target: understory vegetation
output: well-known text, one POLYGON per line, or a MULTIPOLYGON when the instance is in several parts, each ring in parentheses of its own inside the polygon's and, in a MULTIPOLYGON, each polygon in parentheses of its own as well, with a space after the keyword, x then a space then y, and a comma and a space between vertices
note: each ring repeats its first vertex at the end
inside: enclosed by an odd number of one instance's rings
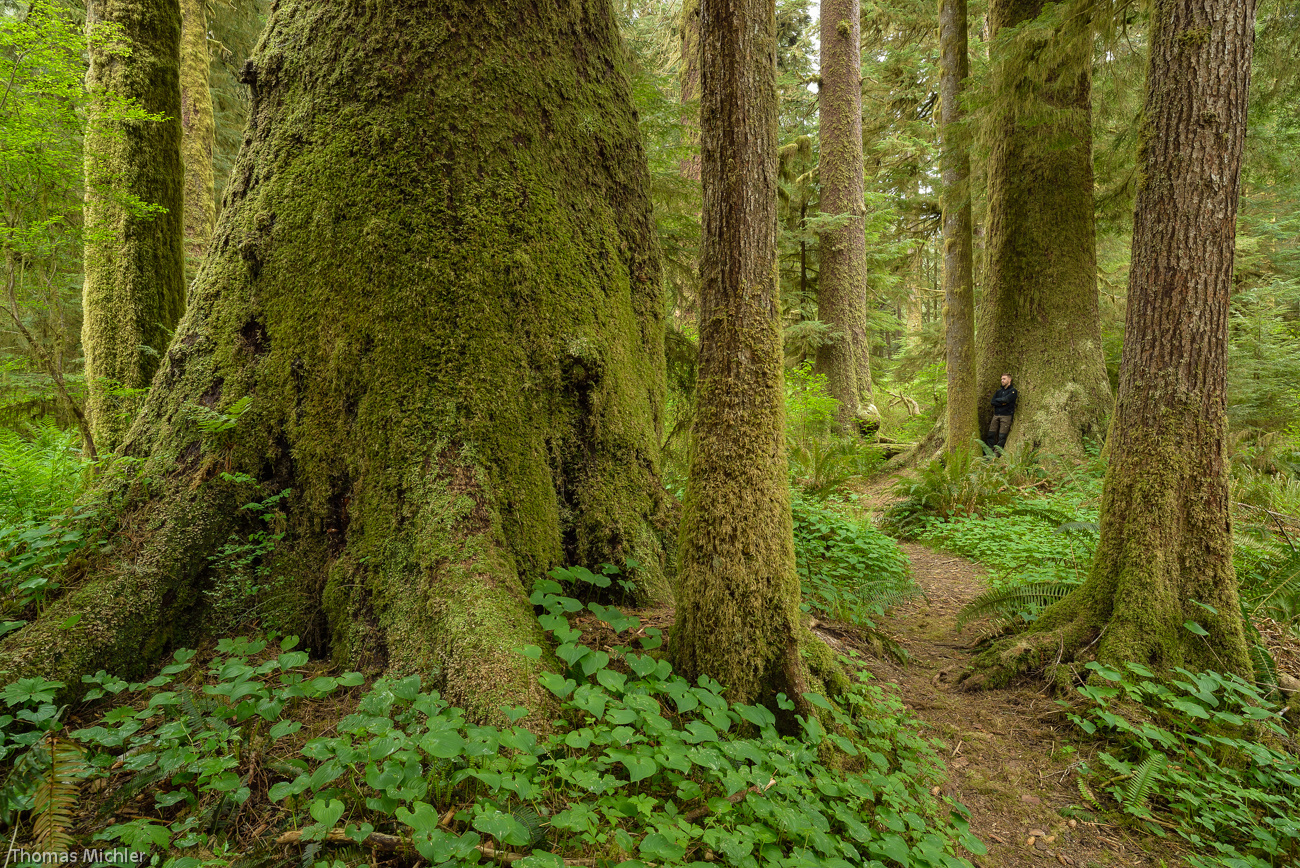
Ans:
MULTIPOLYGON (((670 665, 670 584, 691 464, 701 350, 706 203, 701 178, 700 4, 690 0, 555 4, 352 4, 234 0, 166 4, 207 35, 213 140, 204 144, 224 234, 190 264, 192 329, 136 348, 174 376, 148 439, 95 453, 85 402, 97 389, 122 400, 121 428, 145 393, 86 373, 86 247, 125 240, 87 217, 87 201, 117 199, 135 217, 167 213, 96 171, 87 76, 90 53, 130 57, 114 25, 86 35, 87 18, 151 5, 70 0, 0 0, 0 237, 7 285, 0 300, 0 639, 23 650, 2 667, 22 667, 67 636, 161 612, 202 623, 184 636, 151 630, 114 664, 72 684, 0 671, 0 835, 12 843, 4 865, 51 864, 50 853, 100 851, 100 863, 178 868, 402 868, 493 863, 521 868, 973 868, 986 852, 944 769, 963 746, 874 674, 909 665, 907 648, 882 624, 923 595, 900 539, 981 563, 989 585, 955 620, 1008 643, 1087 579, 1098 546, 1106 447, 1080 439, 1066 458, 1027 448, 946 450, 949 337, 940 141, 940 25, 934 0, 861 3, 837 29, 859 32, 863 177, 850 214, 821 200, 835 150, 822 144, 820 7, 807 0, 775 2, 777 136, 774 172, 776 289, 770 300, 770 418, 750 467, 764 468, 764 535, 783 560, 761 578, 798 576, 777 594, 723 590, 756 611, 782 603, 783 651, 764 646, 743 661, 779 664, 802 695, 765 691, 765 704, 733 702, 716 679, 686 680, 670 665), (454 654, 393 655, 389 639, 419 635, 444 605, 447 636, 479 638, 506 623, 472 608, 498 590, 530 637, 454 654), (528 670, 529 706, 472 707, 450 679, 496 653, 528 670), (847 326, 832 325, 830 232, 859 219, 866 252, 847 326), (843 415, 823 372, 827 347, 853 344, 856 412, 843 415), (487 386, 562 412, 548 434, 515 440, 535 410, 495 417, 487 386), (160 561, 181 581, 111 623, 98 618, 160 561), (148 506, 221 488, 231 495, 203 515, 148 506), (328 23, 353 60, 320 68, 313 35, 328 23), (446 146, 409 156, 427 117, 447 125, 446 146), (403 113, 340 133, 394 90, 403 113), (482 116, 420 108, 441 87, 482 116), (400 30, 363 29, 387 16, 431 41, 417 53, 400 30), (622 525, 614 476, 645 502, 622 525), (79 612, 67 590, 118 578, 79 612), (454 573, 457 610, 416 582, 440 583, 454 573), (380 513, 367 506, 367 477, 387 476, 380 513), (489 477, 518 459, 524 492, 489 477), (501 101, 523 114, 519 135, 503 135, 501 101), (464 40, 464 65, 404 62, 446 54, 464 40), (637 598, 629 575, 661 579, 656 595, 637 598), (531 551, 496 545, 513 534, 546 540, 531 551), (523 35, 486 64, 481 43, 523 35), (546 51, 563 61, 527 91, 546 51), (395 192, 389 205, 362 191, 371 181, 395 192), (607 343, 584 334, 608 323, 622 337, 607 343), (328 275, 357 280, 350 304, 328 275), (352 463, 353 435, 376 449, 352 463), (273 5, 285 28, 261 35, 273 5), (162 527, 179 548, 148 545, 162 527), (405 210, 445 199, 447 211, 405 210)), ((1300 277, 1300 17, 1282 0, 1262 0, 1240 198, 1224 348, 1234 567, 1254 671, 1237 675, 1090 662, 1057 696, 1073 818, 1165 839, 1196 868, 1285 868, 1300 865, 1300 277)), ((1120 383, 1143 98, 1154 4, 1051 4, 1011 42, 1045 39, 1065 10, 1089 8, 1091 144, 1082 186, 1095 219, 1096 334, 1087 343, 1098 389, 1120 383)), ((971 4, 970 46, 972 296, 988 302, 999 279, 989 257, 1004 227, 990 178, 998 115, 1011 105, 994 80, 1017 63, 993 32, 1004 4, 971 4)), ((1017 370, 1025 426, 1060 389, 1017 370)), ((114 94, 101 117, 143 128, 161 118, 114 94)), ((705 523, 698 539, 754 542, 757 522, 705 523)), ((1190 617, 1181 636, 1208 648, 1206 627, 1190 617)), ((1015 110, 1062 149, 1032 105, 1015 110)), ((1062 252, 1044 248, 1023 257, 1033 272, 1062 252)), ((743 636, 705 623, 705 641, 743 636)))
MULTIPOLYGON (((1300 742, 1296 737, 1300 706, 1296 682, 1278 674, 1264 633, 1292 649, 1300 640, 1300 553, 1295 546, 1300 514, 1294 476, 1264 472, 1248 464, 1248 455, 1234 465, 1235 563, 1243 612, 1253 636, 1254 684, 1234 675, 1180 670, 1166 679, 1139 663, 1129 662, 1123 671, 1091 661, 1087 681, 1076 685, 1077 695, 1059 701, 1089 759, 1074 763, 1080 802, 1071 812, 1144 829, 1151 834, 1185 841, 1189 864, 1259 868, 1292 864, 1300 854, 1300 742)), ((894 486, 900 499, 884 516, 885 526, 986 565, 990 590, 967 605, 958 623, 987 622, 987 638, 1022 628, 1084 580, 1093 560, 1104 464, 1094 450, 1090 459, 1073 468, 1036 454, 983 455, 930 464, 894 486)), ((1190 619, 1184 628, 1203 636, 1203 627, 1190 619)))
MULTIPOLYGON (((690 685, 657 656, 662 633, 615 609, 562 595, 576 584, 610 585, 609 575, 574 568, 537 582, 531 599, 556 647, 526 646, 518 653, 564 661, 540 680, 558 704, 558 716, 540 728, 518 726, 530 709, 503 708, 500 725, 476 725, 414 677, 365 683, 360 673, 327 674, 292 637, 223 638, 202 654, 183 648, 151 680, 131 684, 102 671, 85 679, 89 686, 75 715, 51 703, 60 684, 33 678, 10 683, 2 695, 9 712, 0 717, 0 754, 7 775, 0 820, 28 827, 36 844, 51 849, 81 843, 133 853, 167 853, 158 863, 178 868, 215 864, 273 865, 290 844, 296 865, 348 866, 375 850, 418 857, 432 864, 466 864, 507 855, 522 866, 686 864, 970 866, 960 852, 982 853, 959 804, 931 794, 944 772, 933 745, 916 735, 894 693, 862 676, 834 701, 808 693, 819 716, 797 717, 796 731, 781 733, 776 715, 766 707, 729 704, 713 680, 690 685), (584 630, 597 625, 612 643, 600 648, 583 643, 584 630)), ((778 705, 787 715, 795 705, 782 695, 778 705)))

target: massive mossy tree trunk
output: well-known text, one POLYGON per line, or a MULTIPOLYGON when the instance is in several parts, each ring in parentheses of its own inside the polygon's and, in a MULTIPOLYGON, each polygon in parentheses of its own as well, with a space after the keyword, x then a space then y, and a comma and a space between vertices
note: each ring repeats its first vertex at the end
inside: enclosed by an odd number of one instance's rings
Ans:
POLYGON ((214 191, 213 153, 215 137, 214 111, 209 82, 210 57, 207 42, 207 23, 202 0, 181 0, 182 19, 180 65, 182 148, 184 171, 184 229, 187 284, 191 280, 211 238, 216 218, 214 191))
POLYGON ((969 138, 963 122, 965 115, 961 100, 969 70, 967 0, 939 0, 940 49, 940 107, 944 260, 943 271, 945 336, 947 371, 946 444, 948 452, 970 449, 979 432, 978 395, 975 363, 973 277, 973 224, 970 194, 970 169, 969 138))
POLYGON ((85 670, 135 671, 170 642, 190 641, 203 624, 216 549, 231 536, 260 528, 239 506, 289 488, 285 537, 266 564, 279 592, 262 607, 263 623, 293 631, 346 665, 432 675, 449 700, 486 716, 505 700, 543 705, 532 663, 512 649, 544 640, 526 596, 531 580, 559 564, 639 561, 643 596, 666 600, 657 458, 663 396, 662 304, 645 162, 609 3, 574 0, 539 6, 526 0, 395 0, 378 4, 281 0, 245 76, 253 96, 245 143, 230 181, 217 232, 170 351, 122 450, 141 460, 122 484, 104 490, 112 551, 91 550, 65 576, 66 592, 41 621, 6 638, 0 669, 74 680, 85 670), (233 429, 217 430, 244 396, 252 401, 233 429), (74 611, 84 616, 71 631, 57 628, 74 611))
POLYGON ((988 185, 988 237, 987 270, 979 314, 978 372, 982 423, 987 424, 991 416, 989 401, 1003 373, 1011 374, 1021 395, 1008 447, 1042 445, 1059 454, 1082 454, 1083 438, 1102 438, 1112 402, 1102 351, 1096 269, 1090 95, 1091 27, 1087 15, 1067 14, 1048 39, 1037 39, 1009 29, 1031 22, 1043 12, 1061 13, 1061 6, 1041 0, 994 0, 991 6, 995 98, 988 185))
POLYGON ((799 585, 795 570, 783 427, 783 365, 776 260, 777 112, 774 63, 775 11, 773 0, 701 0, 702 80, 701 109, 704 240, 701 261, 700 351, 693 433, 694 449, 682 518, 676 620, 670 649, 679 672, 692 680, 703 673, 720 681, 734 701, 770 701, 778 691, 797 699, 804 689, 798 639, 799 585))
POLYGON ((827 377, 829 392, 839 403, 839 422, 846 427, 856 422, 864 396, 869 403, 871 391, 869 356, 865 325, 866 258, 865 235, 864 168, 862 146, 862 116, 859 0, 823 0, 820 15, 820 81, 818 93, 820 154, 819 173, 821 185, 820 212, 836 221, 818 235, 821 268, 817 290, 818 317, 836 336, 817 350, 815 368, 827 377))
POLYGON ((1042 614, 1028 636, 988 652, 974 683, 1033 666, 1091 656, 1116 666, 1132 660, 1161 668, 1209 669, 1251 676, 1233 569, 1226 445, 1225 352, 1238 197, 1254 27, 1255 0, 1157 0, 1152 17, 1152 52, 1139 148, 1140 178, 1136 207, 1125 339, 1101 513, 1101 534, 1091 575, 1081 588, 1042 614), (1183 625, 1189 621, 1201 624, 1206 635, 1195 635, 1183 625))
POLYGON ((88 392, 87 413, 97 449, 102 453, 118 447, 140 401, 134 397, 113 397, 113 388, 144 389, 151 383, 184 306, 183 211, 179 74, 180 14, 177 0, 88 0, 87 28, 92 30, 102 23, 116 27, 120 36, 109 44, 129 46, 129 52, 92 50, 87 81, 92 100, 85 146, 87 175, 86 228, 83 341, 88 392), (128 98, 147 111, 163 115, 163 120, 146 123, 115 123, 104 120, 98 106, 115 97, 128 98), (142 213, 109 190, 164 209, 166 213, 142 213))

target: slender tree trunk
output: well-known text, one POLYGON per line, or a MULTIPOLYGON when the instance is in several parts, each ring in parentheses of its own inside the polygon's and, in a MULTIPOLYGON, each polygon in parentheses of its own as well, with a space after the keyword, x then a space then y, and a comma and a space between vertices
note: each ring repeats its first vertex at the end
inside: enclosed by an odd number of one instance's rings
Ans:
POLYGON ((120 444, 141 399, 111 395, 112 388, 147 389, 159 365, 184 306, 183 212, 179 73, 180 13, 177 0, 88 0, 87 28, 92 30, 101 23, 116 25, 130 50, 126 55, 92 50, 87 82, 92 99, 85 149, 89 190, 111 188, 165 209, 165 213, 140 215, 123 206, 111 193, 98 192, 87 195, 83 338, 88 389, 87 412, 98 451, 110 452, 120 444), (144 109, 164 115, 162 122, 110 124, 100 119, 96 106, 110 94, 135 100, 144 109))
POLYGON ((670 649, 677 669, 690 680, 705 674, 722 682, 733 701, 771 701, 779 691, 798 699, 804 690, 798 638, 799 586, 795 570, 783 426, 783 375, 779 297, 776 279, 777 112, 774 62, 775 10, 773 0, 701 0, 702 75, 701 119, 704 239, 701 263, 700 361, 693 432, 694 452, 683 508, 676 618, 670 649))
POLYGON ((123 451, 141 460, 122 483, 105 480, 104 536, 68 569, 62 597, 0 645, 0 668, 14 676, 39 673, 74 685, 87 669, 133 674, 172 643, 192 641, 203 630, 218 548, 260 527, 240 506, 288 489, 286 536, 263 561, 276 589, 258 601, 261 623, 304 636, 306 644, 350 667, 421 674, 477 717, 493 716, 504 702, 547 711, 536 666, 514 649, 546 642, 527 598, 532 579, 559 565, 635 561, 643 598, 669 602, 662 541, 664 497, 656 469, 664 392, 662 301, 645 160, 609 2, 557 0, 542 8, 527 0, 445 0, 434 14, 423 0, 363 4, 321 0, 280 0, 244 77, 253 95, 245 144, 230 180, 220 224, 176 337, 123 451), (240 398, 252 403, 230 430, 214 431, 240 398), (75 629, 59 629, 74 611, 84 616, 75 629))
POLYGON ((1083 439, 1103 437, 1112 402, 1102 351, 1096 270, 1090 95, 1091 24, 1084 16, 1072 15, 1048 40, 1006 39, 1006 29, 1034 20, 1046 7, 1044 0, 994 0, 990 12, 994 37, 994 78, 997 95, 988 188, 988 269, 980 309, 977 363, 982 421, 986 425, 992 413, 989 401, 1003 373, 1010 373, 1021 395, 1008 447, 1041 445, 1060 455, 1082 454, 1083 439))
POLYGON ((864 394, 869 402, 871 390, 868 346, 865 339, 865 296, 866 280, 864 178, 862 144, 860 31, 859 0, 823 0, 820 15, 821 72, 818 92, 820 151, 819 174, 821 185, 820 211, 827 217, 838 218, 838 225, 819 233, 820 270, 817 293, 818 317, 839 336, 817 348, 815 369, 826 376, 830 393, 839 403, 839 422, 847 428, 856 422, 864 394), (858 382, 862 372, 866 372, 866 382, 858 382))
POLYGON ((181 0, 182 19, 180 80, 181 96, 182 147, 184 170, 184 225, 186 264, 186 285, 190 283, 210 241, 216 220, 216 206, 214 196, 213 154, 215 131, 213 105, 209 83, 210 56, 207 44, 207 24, 202 0, 181 0))
POLYGON ((1041 615, 1029 639, 999 653, 1012 669, 1071 657, 1095 644, 1095 657, 1114 666, 1133 661, 1168 670, 1177 667, 1252 675, 1233 571, 1226 444, 1225 351, 1256 0, 1156 0, 1152 18, 1152 52, 1139 146, 1140 180, 1136 206, 1125 342, 1101 513, 1101 534, 1091 575, 1081 588, 1041 615), (1207 635, 1196 635, 1183 625, 1198 623, 1207 635))
POLYGON ((682 106, 682 129, 687 142, 693 149, 691 155, 682 161, 681 172, 682 176, 698 182, 701 178, 701 158, 698 150, 699 140, 700 54, 700 0, 685 0, 682 5, 680 16, 681 46, 681 62, 679 78, 680 98, 682 106))
POLYGON ((943 264, 944 315, 947 370, 946 445, 949 453, 970 449, 979 432, 978 400, 974 345, 973 236, 968 135, 963 122, 962 93, 969 73, 967 0, 939 0, 940 49, 940 106, 944 259, 943 264))

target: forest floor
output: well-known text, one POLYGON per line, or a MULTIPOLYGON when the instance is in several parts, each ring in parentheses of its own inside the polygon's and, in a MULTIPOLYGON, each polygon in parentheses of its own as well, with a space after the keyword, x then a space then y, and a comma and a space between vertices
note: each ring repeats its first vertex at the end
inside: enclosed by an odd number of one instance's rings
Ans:
MULTIPOLYGON (((1123 829, 1100 821, 1086 806, 1076 783, 1076 765, 1096 751, 1080 740, 1048 686, 1030 679, 1010 688, 976 692, 960 691, 955 683, 974 655, 974 646, 988 632, 988 624, 976 621, 959 630, 956 621, 964 605, 989 588, 984 568, 965 558, 906 541, 899 543, 911 562, 912 576, 925 594, 890 610, 877 624, 907 650, 910 659, 903 666, 888 658, 868 655, 866 666, 880 683, 897 685, 907 711, 922 724, 923 734, 941 741, 949 778, 943 790, 971 810, 970 829, 990 848, 987 855, 971 859, 980 868, 1042 868, 1049 865, 1107 868, 1111 866, 1172 866, 1185 864, 1176 845, 1137 830, 1123 829)), ((890 500, 886 486, 872 486, 859 504, 878 514, 890 500)), ((853 642, 853 628, 824 622, 817 631, 833 643, 853 642)))
POLYGON ((1051 864, 1089 868, 1104 866, 1178 865, 1183 862, 1170 843, 1094 820, 1077 789, 1075 766, 1090 751, 1071 736, 1072 728, 1046 686, 1033 683, 993 691, 963 692, 954 683, 972 657, 972 647, 987 627, 977 623, 956 629, 957 616, 965 604, 988 588, 982 568, 966 559, 909 543, 901 544, 924 595, 894 608, 878 624, 907 650, 910 658, 906 665, 875 657, 866 664, 880 682, 897 685, 906 708, 923 726, 924 734, 942 741, 949 777, 943 790, 969 808, 971 829, 989 848, 988 855, 971 860, 983 868, 1038 868, 1051 864))

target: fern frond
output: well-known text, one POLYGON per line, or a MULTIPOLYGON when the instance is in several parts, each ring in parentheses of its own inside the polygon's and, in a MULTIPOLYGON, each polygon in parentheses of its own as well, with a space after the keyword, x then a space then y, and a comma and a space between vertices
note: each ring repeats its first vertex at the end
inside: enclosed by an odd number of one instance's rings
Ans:
POLYGON ((1248 636, 1248 650, 1256 683, 1267 694, 1276 695, 1280 693, 1279 677, 1274 658, 1268 649, 1262 636, 1242 604, 1243 620, 1248 636))
POLYGON ((1158 780, 1160 771, 1162 771, 1167 760, 1165 755, 1157 752, 1148 756, 1134 772, 1129 780, 1124 792, 1123 807, 1130 812, 1145 812, 1146 801, 1151 790, 1158 780))
POLYGON ((1059 526, 1073 523, 1077 523, 1074 516, 1064 511, 1049 507, 1028 505, 1015 507, 1005 510, 1006 515, 1020 515, 1039 519, 1059 526))
POLYGON ((546 838, 548 822, 532 807, 526 805, 515 808, 510 814, 524 826, 529 836, 529 840, 526 846, 532 848, 539 847, 546 838))
POLYGON ((1300 598, 1300 551, 1292 551, 1268 569, 1267 574, 1256 586, 1258 592, 1250 596, 1250 615, 1257 615, 1262 611, 1266 612, 1280 602, 1293 598, 1300 598))
POLYGON ((1021 611, 1037 611, 1062 599, 1077 587, 1076 583, 1060 581, 1042 581, 989 590, 968 603, 958 615, 956 628, 960 629, 973 620, 992 615, 1008 621, 1021 611))
POLYGON ((1101 808, 1099 800, 1085 782, 1082 777, 1076 777, 1076 782, 1081 796, 1086 802, 1091 804, 1095 807, 1101 808))
POLYGON ((78 797, 80 782, 85 772, 84 758, 81 749, 73 743, 59 739, 54 733, 46 737, 50 764, 39 780, 33 799, 34 829, 35 842, 43 851, 64 852, 75 844, 70 831, 73 825, 73 815, 78 797))

